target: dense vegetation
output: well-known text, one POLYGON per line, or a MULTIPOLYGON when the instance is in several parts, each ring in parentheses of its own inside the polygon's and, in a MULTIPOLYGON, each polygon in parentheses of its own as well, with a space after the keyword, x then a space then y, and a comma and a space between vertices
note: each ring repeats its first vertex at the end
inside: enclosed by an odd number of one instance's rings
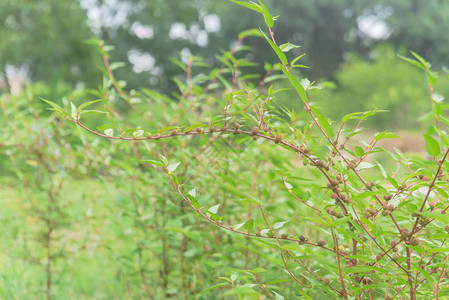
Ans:
POLYGON ((19 94, 3 93, 1 97, 0 144, 0 191, 2 230, 0 296, 10 299, 60 298, 65 299, 166 299, 217 299, 227 297, 238 299, 322 299, 337 298, 375 299, 448 297, 447 281, 448 195, 448 142, 445 96, 448 92, 447 73, 438 73, 420 56, 413 52, 399 58, 390 46, 379 46, 371 63, 355 56, 347 61, 335 75, 336 83, 345 89, 332 89, 332 83, 325 81, 315 83, 303 78, 304 58, 293 43, 276 43, 278 32, 273 32, 274 18, 263 4, 235 1, 257 12, 266 29, 252 29, 242 32, 233 47, 217 56, 218 63, 192 55, 178 56, 171 61, 183 74, 174 78, 177 91, 165 94, 158 88, 130 90, 117 73, 124 65, 111 60, 114 49, 96 38, 87 42, 104 62, 102 83, 70 90, 70 75, 65 82, 37 83, 28 86, 19 94), (383 130, 373 134, 364 125, 380 126, 386 129, 411 126, 424 132, 425 156, 412 155, 396 150, 390 152, 378 146, 382 140, 396 138, 396 134, 383 130), (270 53, 261 75, 255 74, 255 63, 245 57, 253 43, 268 49, 270 53), (345 110, 344 101, 355 110, 345 110))

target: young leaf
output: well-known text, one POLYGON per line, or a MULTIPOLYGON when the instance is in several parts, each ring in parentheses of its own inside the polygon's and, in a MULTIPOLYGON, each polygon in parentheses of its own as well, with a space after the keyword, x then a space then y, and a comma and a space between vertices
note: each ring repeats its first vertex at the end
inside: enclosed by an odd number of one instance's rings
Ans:
POLYGON ((112 137, 113 137, 114 129, 110 128, 105 130, 104 131, 105 135, 112 137))
MULTIPOLYGON (((293 49, 299 48, 300 46, 295 45, 289 42, 286 43, 281 45, 280 44, 280 48, 283 52, 287 52, 293 49)), ((304 55, 303 53, 299 58, 301 57, 304 55)), ((298 58, 296 58, 295 62, 298 58)), ((294 64, 293 60, 292 63, 293 64, 294 64)))
POLYGON ((79 119, 77 107, 71 102, 70 101, 71 109, 71 116, 74 120, 78 120, 79 119))
POLYGON ((167 171, 170 173, 174 172, 180 164, 180 162, 176 163, 172 163, 167 166, 167 171))
POLYGON ((208 212, 215 214, 218 212, 218 208, 220 207, 220 204, 216 204, 218 205, 215 205, 210 208, 209 208, 208 212))
POLYGON ((196 189, 191 189, 188 193, 188 195, 193 196, 191 197, 196 198, 196 189))
POLYGON ((288 221, 284 221, 282 222, 278 222, 273 225, 273 228, 274 230, 282 228, 288 221))
POLYGON ((144 130, 140 129, 133 132, 133 137, 136 138, 140 137, 144 134, 144 130))

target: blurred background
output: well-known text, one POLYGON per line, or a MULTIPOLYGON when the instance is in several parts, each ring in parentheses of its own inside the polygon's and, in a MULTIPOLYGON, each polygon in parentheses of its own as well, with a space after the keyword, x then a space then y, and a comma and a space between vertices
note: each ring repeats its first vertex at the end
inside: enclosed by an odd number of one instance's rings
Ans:
MULTIPOLYGON (((226 0, 0 0, 0 238, 0 299, 190 299, 210 287, 229 286, 230 281, 249 284, 244 291, 246 299, 262 299, 253 279, 244 270, 259 267, 268 269, 260 278, 288 299, 299 297, 294 284, 281 278, 283 265, 277 251, 269 251, 256 241, 228 234, 200 219, 191 208, 180 202, 161 167, 140 163, 141 159, 159 160, 161 152, 172 162, 182 162, 177 173, 181 181, 197 189, 200 204, 209 207, 221 202, 220 212, 226 213, 226 224, 241 223, 252 216, 250 200, 256 195, 266 201, 272 222, 285 222, 285 216, 313 215, 312 211, 299 207, 287 192, 276 170, 297 170, 301 177, 318 178, 317 174, 293 164, 295 155, 263 143, 248 148, 252 141, 238 136, 220 139, 194 138, 161 140, 157 142, 128 143, 112 142, 87 133, 47 109, 49 105, 38 99, 43 98, 56 102, 70 112, 70 100, 78 105, 90 100, 105 99, 102 108, 110 114, 83 118, 96 130, 131 128, 128 135, 143 129, 154 132, 162 126, 204 124, 208 114, 219 116, 223 113, 225 84, 215 90, 195 89, 187 100, 181 96, 180 84, 186 81, 185 70, 179 67, 194 55, 196 77, 220 67, 225 53, 236 44, 240 32, 253 28, 265 30, 263 19, 256 13, 226 0), (115 70, 115 76, 124 86, 122 93, 113 87, 112 80, 104 69, 102 56, 90 41, 95 37, 114 47, 109 53, 111 63, 122 62, 124 66, 115 70)), ((291 42, 302 47, 292 50, 295 55, 307 54, 300 61, 311 68, 300 68, 298 76, 315 82, 323 88, 317 93, 311 91, 311 101, 328 117, 338 122, 347 113, 377 109, 389 110, 367 120, 363 125, 377 131, 387 129, 406 132, 407 144, 400 150, 407 151, 419 144, 416 133, 433 120, 425 72, 399 59, 398 54, 411 57, 410 50, 424 57, 440 75, 435 85, 433 100, 444 103, 449 95, 449 80, 445 73, 449 64, 449 0, 264 0, 272 14, 279 16, 274 27, 277 44, 291 42)), ((243 42, 246 47, 234 55, 255 63, 242 69, 257 83, 278 59, 264 39, 249 36, 243 42)), ((301 112, 303 108, 293 90, 277 93, 273 105, 301 112)), ((314 179, 305 185, 298 183, 293 191, 307 200, 314 191, 323 192, 323 182, 314 179)), ((291 232, 305 234, 316 241, 324 235, 301 222, 288 228, 291 232)), ((324 276, 335 272, 316 260, 308 260, 324 276)), ((195 299, 218 299, 213 291, 198 295, 195 299)), ((287 81, 274 81, 275 89, 291 88, 287 81)), ((325 262, 334 258, 313 252, 310 257, 319 257, 325 262)), ((255 227, 264 228, 263 220, 255 218, 255 227)), ((327 147, 316 150, 326 156, 327 147)), ((304 116, 298 112, 298 125, 304 116)))
MULTIPOLYGON (((75 87, 94 87, 101 83, 101 75, 97 68, 102 62, 95 49, 83 41, 95 36, 114 46, 111 61, 126 63, 125 67, 117 70, 117 77, 127 82, 127 90, 148 87, 170 94, 177 90, 172 78, 184 72, 169 59, 192 55, 203 57, 211 64, 217 63, 216 54, 228 49, 236 40, 239 32, 251 28, 265 27, 257 14, 231 2, 206 0, 183 1, 173 0, 137 0, 133 1, 105 0, 69 0, 64 2, 53 0, 2 0, 0 6, 0 88, 17 93, 24 84, 42 82, 51 87, 52 98, 60 96, 56 92, 62 93, 75 87)), ((449 2, 441 0, 414 1, 324 0, 310 1, 292 0, 272 1, 266 3, 270 10, 279 17, 274 29, 278 43, 290 42, 302 46, 295 53, 306 53, 303 62, 311 69, 302 69, 303 75, 311 81, 326 82, 330 88, 316 97, 332 117, 338 117, 345 112, 365 110, 374 108, 391 110, 391 114, 377 116, 370 125, 400 129, 417 126, 416 122, 406 120, 400 116, 418 117, 428 95, 427 87, 419 83, 424 75, 397 58, 396 54, 408 55, 410 49, 430 61, 434 69, 439 70, 449 64, 449 35, 445 32, 449 26, 449 2)), ((262 39, 254 38, 245 42, 253 48, 244 55, 258 64, 252 72, 264 76, 264 62, 274 62, 276 58, 262 39)), ((446 80, 438 86, 437 94, 448 95, 448 84, 446 80)), ((281 105, 296 106, 284 99, 281 105)))

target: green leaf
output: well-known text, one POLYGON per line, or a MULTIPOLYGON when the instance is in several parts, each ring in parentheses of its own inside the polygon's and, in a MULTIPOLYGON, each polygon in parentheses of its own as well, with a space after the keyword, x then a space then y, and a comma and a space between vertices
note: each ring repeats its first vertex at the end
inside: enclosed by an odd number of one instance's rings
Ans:
POLYGON ((197 200, 196 199, 196 189, 192 189, 188 192, 187 197, 190 201, 192 205, 196 208, 199 208, 199 204, 197 200))
POLYGON ((285 299, 284 296, 281 295, 273 290, 272 291, 272 292, 275 296, 275 300, 283 300, 285 299))
POLYGON ((332 128, 330 124, 326 118, 314 108, 311 108, 313 112, 316 116, 318 120, 319 124, 322 128, 323 130, 329 138, 332 138, 334 135, 332 128))
POLYGON ((427 68, 424 66, 419 62, 413 59, 408 58, 400 55, 398 55, 398 57, 407 62, 421 69, 425 70, 427 68))
POLYGON ((304 103, 307 103, 308 101, 307 95, 304 88, 303 87, 299 81, 289 72, 284 68, 281 69, 293 85, 295 88, 301 99, 304 103))
POLYGON ((286 65, 288 63, 287 58, 280 48, 274 43, 271 40, 262 30, 260 30, 262 33, 264 37, 268 42, 272 48, 275 52, 282 63, 284 65, 286 65))
MULTIPOLYGON (((263 35, 259 29, 253 28, 252 29, 246 30, 240 33, 239 32, 238 38, 241 39, 245 38, 249 36, 259 37, 263 37, 263 35)), ((217 70, 218 72, 218 69, 217 70)))
POLYGON ((229 285, 228 283, 221 283, 216 285, 215 285, 205 289, 205 290, 202 291, 196 294, 196 295, 200 295, 209 291, 229 285))
POLYGON ((396 134, 386 131, 378 133, 375 136, 375 140, 377 140, 377 141, 382 139, 393 138, 400 138, 400 136, 396 134))
POLYGON ((409 52, 422 64, 420 65, 424 66, 427 70, 430 66, 429 63, 422 58, 421 56, 416 53, 412 51, 409 52))
POLYGON ((427 134, 424 134, 425 144, 425 148, 428 154, 433 157, 438 156, 440 153, 440 147, 437 141, 431 136, 427 134))
POLYGON ((176 163, 172 163, 167 166, 167 171, 171 173, 175 171, 180 164, 180 162, 176 163))
POLYGON ((430 218, 434 218, 441 221, 445 222, 449 222, 449 215, 439 213, 431 212, 420 212, 419 214, 423 216, 429 217, 430 218))
POLYGON ((125 63, 121 62, 115 62, 110 64, 110 68, 111 70, 115 70, 124 66, 125 66, 125 63))
POLYGON ((254 221, 255 220, 251 219, 247 221, 246 221, 243 226, 243 228, 249 231, 250 230, 254 227, 254 221))
POLYGON ((282 222, 278 222, 273 225, 273 228, 274 230, 282 228, 285 224, 289 222, 290 221, 284 221, 282 222))
POLYGON ((358 164, 357 169, 361 170, 366 169, 368 169, 374 167, 374 165, 370 163, 366 162, 362 162, 358 164))
POLYGON ((362 157, 365 153, 364 149, 362 147, 358 146, 355 147, 355 152, 357 156, 362 157))
POLYGON ((95 103, 102 101, 104 101, 104 99, 98 99, 100 100, 96 100, 88 102, 82 104, 78 107, 78 111, 80 111, 84 109, 86 107, 95 103))
POLYGON ((262 11, 266 25, 271 28, 272 27, 274 26, 274 20, 272 16, 269 12, 268 10, 263 3, 259 0, 260 5, 262 9, 262 11))
MULTIPOLYGON (((296 62, 297 61, 303 57, 303 56, 307 54, 303 54, 301 55, 300 55, 291 61, 291 66, 293 66, 296 62)), ((298 47, 300 47, 299 45, 298 47)))
POLYGON ((62 108, 57 104, 51 101, 41 98, 40 99, 50 105, 55 109, 57 110, 61 110, 62 112, 62 108))
POLYGON ((339 227, 338 226, 347 222, 352 218, 352 216, 348 216, 340 219, 333 220, 331 226, 335 228, 335 227, 339 227))
POLYGON ((235 3, 253 10, 259 13, 263 13, 262 7, 259 5, 253 2, 249 2, 233 0, 230 0, 230 1, 235 3))
POLYGON ((264 272, 268 271, 266 269, 261 267, 258 267, 254 269, 251 271, 255 274, 263 272, 264 272))
POLYGON ((142 163, 147 163, 161 166, 165 166, 164 165, 162 162, 153 160, 137 160, 142 163))
MULTIPOLYGON (((288 42, 279 46, 280 48, 283 52, 287 52, 293 49, 299 48, 300 46, 292 44, 293 43, 288 42)), ((301 57, 304 55, 304 54, 300 56, 299 57, 299 58, 295 58, 295 61, 301 57)), ((292 63, 293 64, 294 64, 293 60, 292 63)))

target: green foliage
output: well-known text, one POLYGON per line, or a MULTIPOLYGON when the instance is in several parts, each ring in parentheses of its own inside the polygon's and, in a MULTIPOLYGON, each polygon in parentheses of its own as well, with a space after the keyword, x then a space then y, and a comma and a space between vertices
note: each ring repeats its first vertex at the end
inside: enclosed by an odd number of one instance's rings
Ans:
POLYGON ((89 86, 95 86, 98 80, 95 70, 95 65, 99 63, 94 49, 82 43, 84 39, 92 38, 92 31, 87 25, 87 16, 81 8, 79 2, 74 0, 65 1, 45 0, 27 0, 21 1, 5 0, 0 2, 0 19, 4 21, 0 23, 0 75, 5 75, 5 66, 10 65, 17 67, 26 66, 29 70, 31 79, 35 81, 43 81, 57 85, 62 82, 74 84, 80 82, 84 82, 89 86))
MULTIPOLYGON (((266 23, 266 30, 244 32, 236 46, 216 57, 222 66, 209 68, 203 59, 195 56, 173 62, 187 74, 175 81, 180 92, 169 96, 145 88, 128 92, 113 71, 118 65, 109 62, 113 49, 99 40, 91 40, 104 60, 103 84, 96 89, 77 90, 58 101, 44 97, 40 101, 31 91, 17 96, 3 94, 1 100, 0 155, 2 208, 2 260, 14 268, 0 283, 0 294, 4 297, 33 298, 65 298, 152 299, 183 298, 212 299, 230 296, 241 299, 280 299, 427 298, 446 296, 447 241, 449 229, 446 216, 449 178, 447 173, 449 148, 447 106, 434 92, 440 79, 425 59, 415 53, 405 57, 406 62, 392 55, 375 70, 379 71, 398 61, 396 68, 387 70, 405 75, 418 71, 416 86, 423 82, 429 89, 424 96, 428 119, 433 121, 424 134, 428 157, 411 156, 397 151, 389 152, 377 146, 379 141, 398 137, 388 130, 375 134, 368 144, 354 141, 368 120, 379 115, 379 110, 346 111, 335 120, 327 116, 326 108, 349 100, 335 96, 331 105, 325 103, 316 85, 293 71, 303 63, 291 43, 277 44, 272 28, 277 20, 265 4, 233 1, 250 9, 266 23), (249 36, 258 37, 279 58, 279 62, 266 64, 267 76, 259 80, 246 70, 254 63, 238 56, 246 49, 240 45, 249 36), (280 108, 277 101, 286 94, 284 82, 289 82, 297 94, 289 93, 302 108, 280 108), (375 159, 377 152, 390 156, 385 165, 375 159), (412 69, 400 69, 409 62, 412 69)), ((342 72, 339 84, 349 83, 342 72)), ((353 73, 351 80, 363 84, 353 73)), ((384 86, 380 84, 373 89, 380 92, 384 86)))
MULTIPOLYGON (((315 100, 319 106, 324 108, 334 118, 339 118, 349 111, 363 111, 375 109, 388 111, 388 113, 380 113, 368 120, 364 125, 382 130, 387 129, 399 130, 398 129, 418 128, 423 125, 420 121, 426 112, 423 107, 429 106, 429 92, 428 85, 423 79, 423 73, 414 67, 399 60, 389 45, 377 46, 373 53, 374 58, 371 62, 363 60, 355 56, 341 66, 340 70, 336 74, 336 86, 333 90, 328 89, 321 93, 316 95, 315 100)), ((449 97, 449 81, 442 77, 434 89, 434 93, 449 97)))

